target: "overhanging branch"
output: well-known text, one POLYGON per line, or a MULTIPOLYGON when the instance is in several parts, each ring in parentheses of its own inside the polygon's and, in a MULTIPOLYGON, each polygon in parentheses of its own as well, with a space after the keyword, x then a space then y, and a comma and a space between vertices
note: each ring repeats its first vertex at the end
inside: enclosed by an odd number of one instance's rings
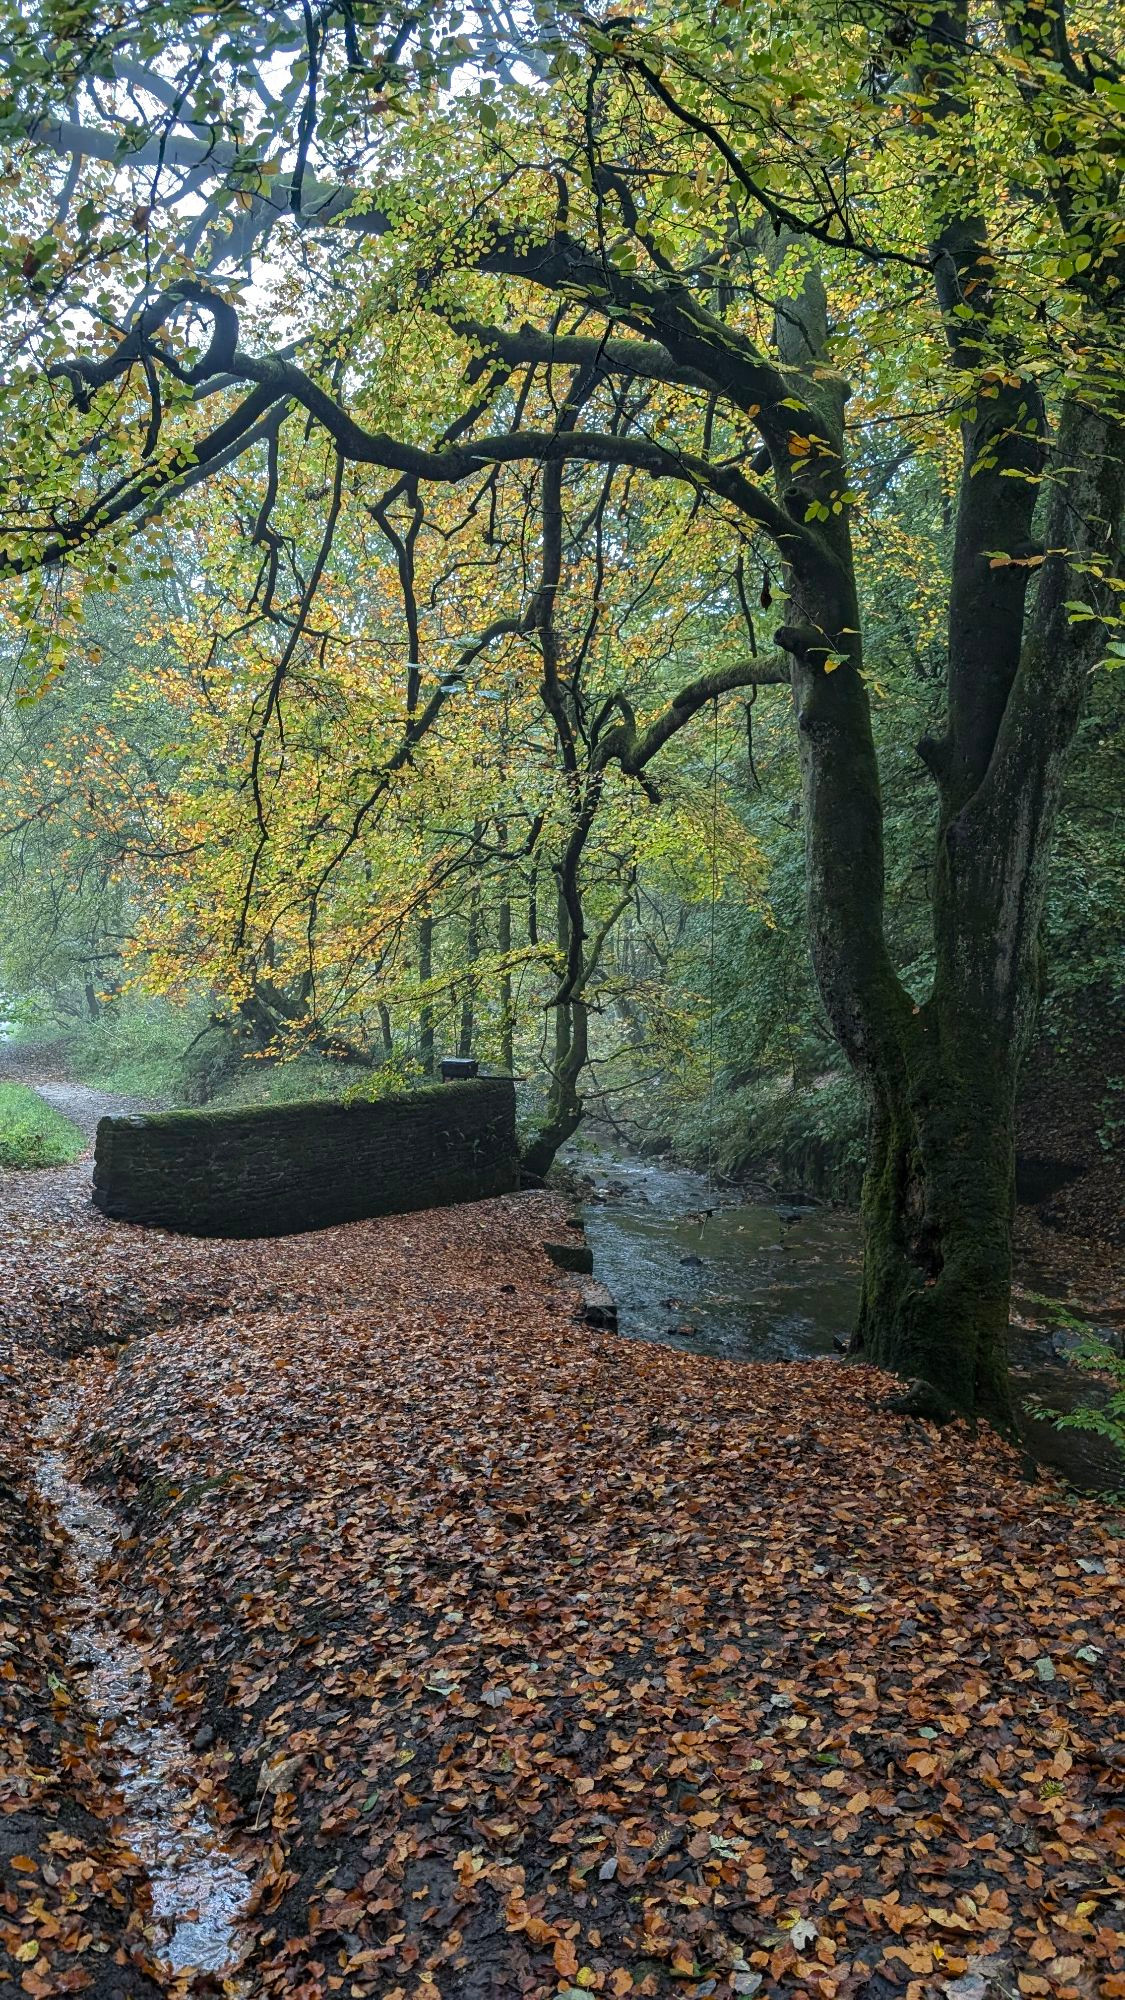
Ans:
POLYGON ((639 729, 629 718, 611 728, 602 739, 596 755, 601 766, 616 761, 627 775, 638 776, 659 751, 707 703, 732 690, 749 687, 790 685, 790 668, 782 653, 773 653, 702 676, 674 696, 667 710, 645 729, 639 729))

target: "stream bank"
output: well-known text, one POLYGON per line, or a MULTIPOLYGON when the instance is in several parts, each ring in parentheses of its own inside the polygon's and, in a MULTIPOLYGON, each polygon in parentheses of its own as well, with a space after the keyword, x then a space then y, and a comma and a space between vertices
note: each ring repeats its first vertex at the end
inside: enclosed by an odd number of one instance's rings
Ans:
MULTIPOLYGON (((856 1210, 815 1200, 797 1189, 780 1194, 761 1183, 739 1188, 712 1182, 688 1166, 630 1156, 593 1142, 570 1148, 563 1164, 579 1190, 586 1237, 593 1254, 594 1273, 616 1300, 619 1333, 688 1352, 743 1361, 790 1361, 830 1355, 847 1339, 857 1311, 861 1270, 860 1224, 856 1210)), ((1099 1384, 1067 1361, 1073 1337, 1059 1331, 1049 1301, 1061 1295, 1056 1273, 1037 1264, 1025 1249, 1017 1264, 1009 1348, 1024 1441, 1035 1459, 1084 1490, 1110 1492, 1125 1488, 1125 1466, 1111 1445, 1093 1432, 1057 1429, 1042 1408, 1067 1412, 1098 1403, 1099 1384)), ((1076 1308, 1110 1344, 1119 1346, 1125 1332, 1125 1313, 1109 1304, 1103 1292, 1076 1308)))

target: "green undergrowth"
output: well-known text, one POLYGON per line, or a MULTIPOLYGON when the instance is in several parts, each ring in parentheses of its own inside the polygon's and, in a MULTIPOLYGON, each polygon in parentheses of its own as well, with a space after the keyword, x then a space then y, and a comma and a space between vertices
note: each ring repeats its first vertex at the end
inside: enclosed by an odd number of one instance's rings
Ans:
POLYGON ((42 1099, 33 1089, 14 1083, 1 1083, 0 1088, 0 1166, 11 1171, 67 1165, 80 1156, 87 1146, 82 1132, 69 1120, 42 1099))
POLYGON ((86 1020, 38 1018, 25 1025, 22 1038, 33 1043, 47 1042, 63 1051, 67 1071, 77 1080, 108 1093, 157 1101, 182 1102, 191 1089, 194 1073, 195 1043, 208 1024, 208 1012, 202 1004, 175 1006, 160 1001, 146 1002, 127 997, 103 1007, 95 1019, 86 1020))
POLYGON ((417 1066, 397 1059, 378 1063, 370 1067, 313 1054, 304 1054, 271 1062, 244 1060, 221 1099, 227 1105, 283 1104, 328 1099, 352 1102, 372 1102, 412 1092, 428 1082, 417 1066))
POLYGON ((1115 1448, 1120 1460, 1123 1485, 1115 1497, 1125 1501, 1125 1354, 1120 1353, 1086 1321, 1055 1300, 1036 1294, 1028 1294, 1033 1303, 1046 1308, 1057 1327, 1076 1337, 1070 1358, 1074 1366, 1095 1379, 1103 1394, 1099 1402, 1081 1406, 1064 1414, 1041 1402, 1036 1403, 1037 1413, 1051 1418, 1058 1430, 1075 1429, 1093 1433, 1108 1441, 1115 1448))
POLYGON ((751 1170, 770 1169, 786 1181, 828 1198, 857 1200, 865 1162, 865 1116, 861 1093, 847 1073, 828 1072, 801 1080, 790 1074, 770 1074, 733 1086, 719 1078, 709 1105, 706 1099, 690 1105, 675 1122, 671 1135, 674 1152, 696 1166, 710 1161, 721 1172, 734 1175, 751 1170))
POLYGON ((180 1005, 127 995, 103 1007, 96 1018, 82 1021, 39 1014, 22 1022, 16 1039, 33 1045, 49 1044, 60 1051, 67 1074, 101 1091, 170 1106, 225 1106, 285 1103, 344 1096, 356 1088, 371 1095, 371 1070, 307 1054, 283 1061, 268 1061, 215 1028, 206 1002, 196 999, 180 1005))

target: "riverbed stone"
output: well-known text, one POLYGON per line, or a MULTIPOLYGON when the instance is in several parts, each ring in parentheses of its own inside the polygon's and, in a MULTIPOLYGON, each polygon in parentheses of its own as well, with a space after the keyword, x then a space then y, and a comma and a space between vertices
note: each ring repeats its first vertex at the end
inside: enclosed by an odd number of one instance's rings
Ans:
POLYGON ((615 1299, 605 1284, 594 1278, 586 1277, 581 1285, 582 1317, 587 1325, 603 1330, 616 1332, 618 1328, 618 1312, 615 1299))
POLYGON ((593 1252, 586 1243, 572 1243, 545 1241, 543 1247, 548 1258, 560 1269, 579 1274, 591 1274, 593 1270, 593 1252))

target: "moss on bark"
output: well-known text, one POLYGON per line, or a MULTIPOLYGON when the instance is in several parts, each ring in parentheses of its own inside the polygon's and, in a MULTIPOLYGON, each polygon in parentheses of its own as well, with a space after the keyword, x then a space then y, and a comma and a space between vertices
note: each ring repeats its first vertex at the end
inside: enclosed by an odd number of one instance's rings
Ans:
POLYGON ((864 1278, 854 1348, 879 1365, 908 1378, 920 1377, 962 1411, 983 1413, 1007 1429, 1011 1421, 1007 1352, 1014 1186, 1014 1063, 1010 1056, 934 1001, 916 1015, 896 1059, 873 1083, 868 1168, 863 1190, 864 1278))

